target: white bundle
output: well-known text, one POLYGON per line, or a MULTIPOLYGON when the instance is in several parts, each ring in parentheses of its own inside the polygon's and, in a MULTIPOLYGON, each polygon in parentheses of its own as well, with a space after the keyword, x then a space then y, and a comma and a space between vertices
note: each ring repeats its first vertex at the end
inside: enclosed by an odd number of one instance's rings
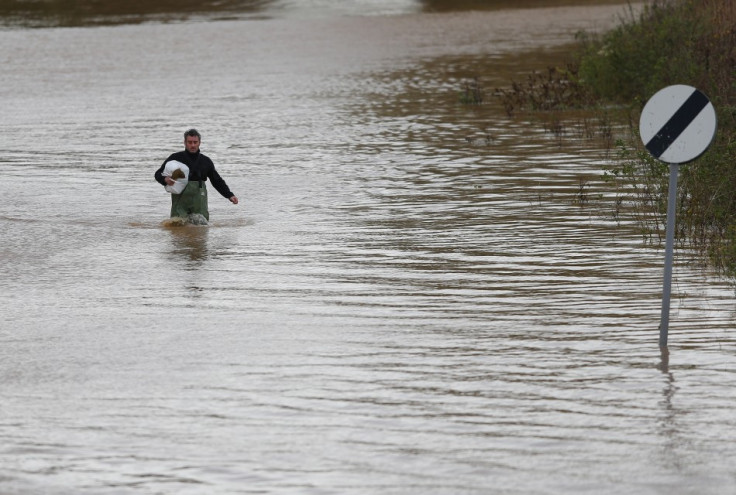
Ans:
POLYGON ((184 177, 176 179, 175 184, 171 186, 168 185, 164 186, 166 191, 173 194, 180 194, 186 186, 188 182, 189 171, 188 167, 184 164, 175 160, 173 160, 166 163, 165 167, 162 173, 163 177, 171 177, 176 170, 180 170, 184 173, 184 177))

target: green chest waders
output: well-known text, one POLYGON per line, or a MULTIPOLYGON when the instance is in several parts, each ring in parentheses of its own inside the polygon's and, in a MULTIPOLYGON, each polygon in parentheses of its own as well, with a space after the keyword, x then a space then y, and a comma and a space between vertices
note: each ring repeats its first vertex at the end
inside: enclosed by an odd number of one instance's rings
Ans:
POLYGON ((205 182, 201 181, 189 181, 183 191, 179 194, 171 194, 172 201, 171 212, 171 217, 178 217, 185 218, 191 214, 200 214, 209 220, 207 193, 205 182))

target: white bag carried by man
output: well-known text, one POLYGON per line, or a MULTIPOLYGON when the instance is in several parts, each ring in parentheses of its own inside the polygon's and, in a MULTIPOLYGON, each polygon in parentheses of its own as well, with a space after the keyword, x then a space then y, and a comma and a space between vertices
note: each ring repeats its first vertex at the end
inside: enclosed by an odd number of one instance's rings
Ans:
POLYGON ((165 187, 166 191, 173 194, 180 194, 184 189, 188 183, 189 170, 187 166, 184 164, 175 160, 173 160, 166 163, 165 167, 162 173, 163 177, 171 177, 175 180, 175 184, 171 186, 167 185, 165 187))

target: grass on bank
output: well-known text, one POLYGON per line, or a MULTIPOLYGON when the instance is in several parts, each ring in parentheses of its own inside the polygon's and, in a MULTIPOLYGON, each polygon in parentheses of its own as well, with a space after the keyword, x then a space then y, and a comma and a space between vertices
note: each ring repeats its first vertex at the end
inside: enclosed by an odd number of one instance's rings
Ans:
POLYGON ((618 158, 605 174, 605 178, 618 193, 617 208, 626 203, 650 239, 659 239, 664 229, 668 188, 668 166, 652 158, 643 147, 636 128, 641 110, 649 98, 660 89, 673 84, 685 84, 698 88, 708 96, 716 109, 718 124, 717 135, 708 151, 700 158, 682 167, 678 186, 677 240, 703 254, 702 258, 731 277, 736 276, 736 0, 650 0, 638 13, 630 6, 617 28, 602 35, 580 33, 577 38, 578 50, 574 62, 564 69, 550 69, 548 75, 536 74, 524 83, 514 83, 510 89, 497 91, 508 113, 520 108, 532 110, 595 106, 602 109, 615 105, 630 111, 630 132, 628 137, 618 142, 618 158))

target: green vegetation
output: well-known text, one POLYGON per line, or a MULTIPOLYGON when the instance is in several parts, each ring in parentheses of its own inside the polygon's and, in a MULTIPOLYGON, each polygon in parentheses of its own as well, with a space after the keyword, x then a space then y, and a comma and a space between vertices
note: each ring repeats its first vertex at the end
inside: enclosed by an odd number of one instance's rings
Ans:
MULTIPOLYGON (((677 238, 703 253, 708 261, 732 277, 736 275, 736 80, 736 4, 728 0, 655 0, 648 3, 638 18, 632 14, 616 29, 599 38, 580 36, 579 82, 599 99, 626 104, 638 112, 655 91, 672 84, 686 84, 696 87, 708 95, 716 109, 719 125, 718 133, 711 147, 701 158, 682 168, 678 189, 677 238)), ((628 141, 620 143, 620 161, 608 171, 607 177, 625 190, 634 191, 626 197, 632 201, 641 223, 650 232, 661 232, 666 205, 668 168, 650 157, 642 148, 637 132, 632 132, 628 141)))
POLYGON ((475 78, 471 81, 467 81, 464 83, 463 90, 459 96, 459 102, 465 104, 478 105, 483 103, 484 98, 482 88, 477 78, 475 78))
MULTIPOLYGON (((630 7, 618 28, 599 36, 579 34, 576 61, 555 82, 557 90, 545 90, 545 94, 554 94, 574 87, 575 95, 570 103, 557 98, 562 106, 589 105, 609 109, 614 104, 629 111, 631 124, 629 136, 617 142, 619 157, 606 173, 605 178, 617 190, 616 210, 632 212, 649 240, 662 238, 668 190, 668 167, 654 159, 643 149, 635 123, 644 104, 657 91, 671 84, 685 84, 698 88, 710 98, 717 112, 718 132, 712 145, 704 155, 681 169, 678 191, 677 238, 680 245, 688 245, 703 255, 703 259, 732 277, 736 277, 736 76, 736 3, 732 0, 650 0, 639 13, 630 7)), ((507 110, 522 107, 545 109, 531 95, 540 94, 541 85, 529 83, 499 93, 507 110)))
POLYGON ((578 63, 568 63, 564 69, 557 67, 549 67, 545 73, 537 72, 530 74, 523 83, 513 82, 510 89, 496 89, 496 94, 501 97, 502 103, 508 115, 512 115, 519 109, 540 110, 544 111, 562 108, 577 108, 586 107, 594 104, 595 100, 589 89, 585 85, 581 84, 578 72, 579 68, 578 63))

